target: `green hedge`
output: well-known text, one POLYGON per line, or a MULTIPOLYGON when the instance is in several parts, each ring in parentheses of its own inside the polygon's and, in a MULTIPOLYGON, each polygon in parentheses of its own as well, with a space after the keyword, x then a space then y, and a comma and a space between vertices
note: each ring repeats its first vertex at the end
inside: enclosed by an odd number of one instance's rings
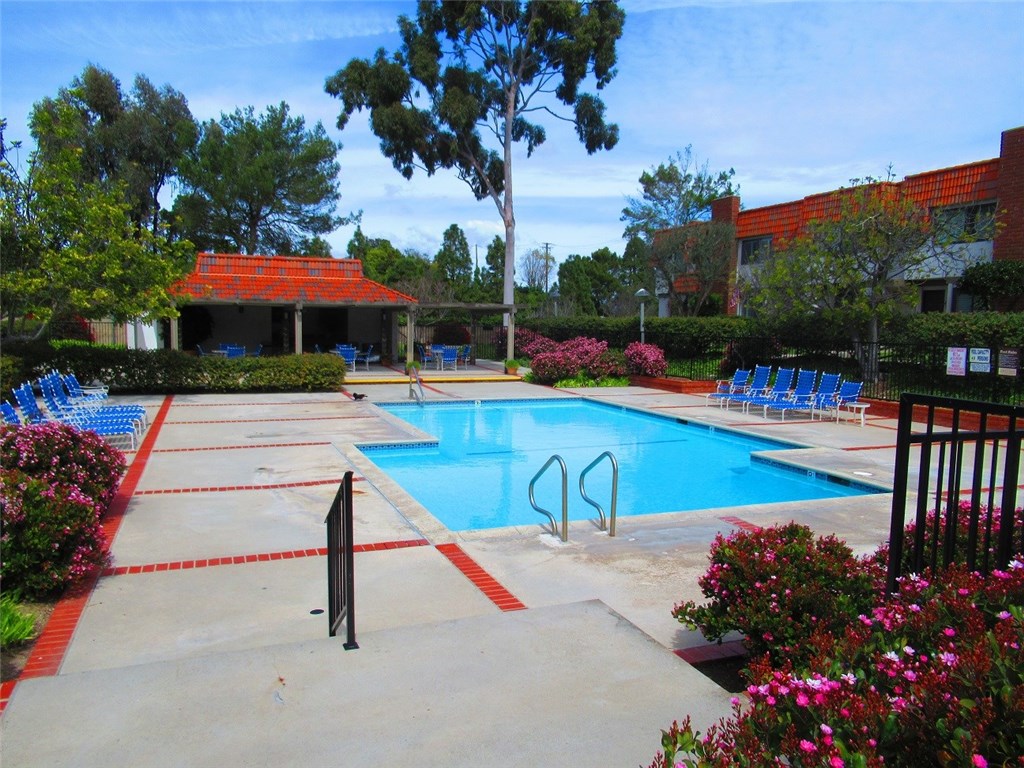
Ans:
POLYGON ((134 350, 92 346, 78 346, 55 348, 46 342, 12 345, 5 349, 4 359, 8 361, 0 370, 5 394, 23 381, 35 379, 52 369, 74 372, 83 384, 98 379, 116 393, 184 393, 262 391, 337 391, 345 381, 345 363, 339 356, 328 354, 311 354, 227 359, 217 356, 199 356, 174 350, 134 350))

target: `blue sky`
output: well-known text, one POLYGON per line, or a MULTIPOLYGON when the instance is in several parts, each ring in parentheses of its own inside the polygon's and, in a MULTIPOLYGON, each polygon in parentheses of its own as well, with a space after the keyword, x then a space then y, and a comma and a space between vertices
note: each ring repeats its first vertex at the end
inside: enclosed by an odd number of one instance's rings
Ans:
MULTIPOLYGON (((708 160, 711 170, 734 168, 743 204, 752 207, 798 199, 866 176, 905 175, 997 157, 1001 131, 1024 123, 1024 2, 688 2, 684 0, 623 0, 627 23, 618 47, 618 75, 603 92, 609 119, 620 124, 620 142, 612 151, 588 156, 569 127, 548 120, 548 141, 528 160, 517 156, 514 178, 518 253, 548 243, 557 260, 605 246, 623 252, 621 215, 627 196, 639 194, 638 176, 691 144, 696 160, 708 160)), ((355 57, 370 57, 379 46, 391 52, 398 48, 396 17, 415 14, 415 2, 112 2, 0 2, 0 114, 8 119, 6 139, 32 144, 25 124, 33 102, 58 93, 90 62, 113 72, 127 92, 137 73, 183 92, 196 119, 207 120, 249 105, 258 111, 284 100, 310 124, 321 121, 332 138, 340 142, 342 212, 363 209, 363 232, 433 255, 448 225, 457 223, 480 253, 502 228, 493 202, 474 200, 468 188, 448 173, 405 181, 381 154, 364 116, 355 115, 344 133, 334 127, 340 102, 323 92, 324 79, 355 57)), ((342 254, 354 228, 346 227, 328 237, 336 255, 342 254)))

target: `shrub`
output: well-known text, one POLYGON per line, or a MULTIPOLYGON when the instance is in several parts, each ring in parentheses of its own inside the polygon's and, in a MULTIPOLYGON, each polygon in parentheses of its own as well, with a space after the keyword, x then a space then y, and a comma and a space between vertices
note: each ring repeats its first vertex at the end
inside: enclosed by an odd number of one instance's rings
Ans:
POLYGON ((6 469, 15 469, 52 484, 64 484, 77 487, 84 495, 92 498, 104 511, 114 498, 126 465, 125 455, 93 432, 83 431, 69 425, 52 423, 16 427, 7 425, 0 426, 0 464, 6 469))
MULTIPOLYGON (((535 331, 522 327, 516 326, 514 336, 514 351, 517 356, 527 359, 532 359, 535 355, 554 350, 558 346, 557 342, 535 331)), ((507 328, 501 327, 496 330, 493 338, 495 346, 503 353, 506 348, 507 338, 507 328)))
POLYGON ((0 599, 0 645, 4 648, 23 643, 33 637, 35 630, 35 619, 33 615, 22 610, 16 600, 10 594, 4 594, 0 599))
POLYGON ((955 566, 934 583, 922 577, 904 578, 896 595, 886 596, 836 637, 821 631, 810 642, 817 652, 803 665, 755 666, 747 706, 734 699, 734 715, 700 737, 686 720, 663 733, 662 749, 651 768, 773 764, 839 766, 1024 766, 1024 565, 1015 560, 1008 571, 995 571, 986 579, 955 566))
POLYGON ((0 520, 3 526, 2 543, 4 556, 0 566, 0 575, 5 589, 14 589, 29 597, 44 597, 58 594, 68 586, 80 581, 108 563, 105 536, 99 521, 105 509, 75 486, 64 483, 52 483, 29 475, 19 470, 0 469, 0 520))
POLYGON ((607 343, 590 338, 579 337, 560 344, 552 351, 539 354, 532 359, 530 365, 533 377, 538 383, 551 384, 561 380, 581 377, 598 382, 609 377, 620 377, 626 374, 625 358, 619 353, 609 352, 607 343))
POLYGON ((748 651, 752 656, 766 655, 772 661, 790 660, 798 664, 809 651, 807 641, 815 631, 839 630, 854 617, 870 608, 884 571, 865 560, 858 560, 844 543, 832 536, 816 538, 807 526, 790 523, 753 532, 737 531, 727 536, 717 535, 709 553, 711 565, 699 581, 702 592, 712 602, 698 607, 692 600, 678 605, 672 611, 677 620, 691 628, 698 629, 710 640, 718 640, 731 631, 741 631, 748 651))
MULTIPOLYGON (((997 542, 1001 526, 1000 509, 993 509, 991 516, 987 507, 983 505, 979 509, 980 528, 973 553, 975 566, 995 563, 997 542), (991 521, 987 539, 985 520, 990 517, 991 521)), ((923 561, 927 568, 935 558, 937 563, 941 562, 941 550, 945 545, 945 521, 941 520, 934 509, 927 513, 924 523, 924 538, 923 561)), ((957 563, 968 563, 970 517, 970 501, 961 501, 957 509, 956 528, 952 560, 957 563)), ((907 525, 904 531, 899 573, 908 574, 912 572, 913 564, 914 541, 917 534, 918 527, 915 521, 907 525)), ((1024 508, 1017 508, 1014 513, 1013 530, 1024 530, 1024 508)), ((889 547, 884 545, 875 554, 880 563, 888 563, 889 547)))
POLYGON ((667 368, 667 364, 663 350, 656 345, 634 342, 627 346, 624 352, 627 363, 628 371, 633 374, 652 377, 661 377, 665 375, 667 368))

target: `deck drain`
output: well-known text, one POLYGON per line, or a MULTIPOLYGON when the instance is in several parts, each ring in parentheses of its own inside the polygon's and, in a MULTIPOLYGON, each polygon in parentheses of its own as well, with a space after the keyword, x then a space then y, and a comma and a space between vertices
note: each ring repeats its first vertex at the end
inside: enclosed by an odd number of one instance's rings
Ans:
POLYGON ((310 612, 311 615, 318 615, 322 614, 325 610, 318 608, 314 609, 313 608, 310 612))

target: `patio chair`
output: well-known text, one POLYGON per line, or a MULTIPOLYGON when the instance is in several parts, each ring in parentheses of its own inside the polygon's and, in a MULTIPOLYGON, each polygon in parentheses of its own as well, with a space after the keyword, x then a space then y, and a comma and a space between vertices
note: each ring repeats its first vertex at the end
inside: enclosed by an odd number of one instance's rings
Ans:
POLYGON ((227 345, 225 349, 227 358, 232 359, 245 357, 246 351, 245 347, 240 345, 227 345))
POLYGON ((263 348, 263 344, 258 344, 252 352, 247 352, 248 356, 258 357, 262 355, 261 354, 263 348))
POLYGON ((445 345, 441 351, 441 370, 451 369, 452 370, 457 370, 458 350, 457 346, 445 345))
POLYGON ((75 404, 103 402, 108 396, 107 387, 101 385, 95 386, 83 387, 74 374, 62 374, 54 370, 51 375, 59 380, 66 392, 69 399, 75 404))
POLYGON ((706 395, 706 407, 713 399, 719 402, 721 408, 725 398, 731 395, 743 392, 750 377, 750 370, 738 369, 734 374, 732 379, 723 379, 716 381, 716 390, 706 395))
POLYGON ((445 345, 441 344, 432 344, 430 347, 432 359, 437 369, 443 369, 444 363, 443 354, 444 356, 445 345))
POLYGON ((200 344, 196 344, 195 347, 198 356, 204 356, 208 354, 208 353, 204 351, 204 350, 200 344))
POLYGON ((416 351, 421 363, 424 365, 433 362, 433 353, 431 348, 423 344, 417 343, 416 346, 416 351))
POLYGON ((793 390, 788 397, 772 402, 763 404, 763 417, 767 419, 768 409, 782 411, 782 418, 784 422, 786 412, 790 410, 802 410, 811 411, 818 375, 817 371, 801 369, 797 375, 797 383, 793 390))
POLYGON ((369 370, 369 365, 373 350, 373 345, 369 344, 364 351, 358 351, 356 355, 355 364, 364 363, 366 370, 369 370))
POLYGON ((355 370, 357 351, 354 346, 338 344, 336 348, 336 353, 340 355, 344 360, 348 369, 352 371, 355 370))
POLYGON ((748 413, 751 405, 763 406, 769 403, 777 402, 788 397, 791 391, 794 373, 794 368, 779 368, 771 388, 765 390, 759 394, 738 396, 733 399, 741 403, 743 411, 748 413))
POLYGON ((743 403, 751 397, 763 395, 767 390, 769 378, 771 373, 771 366, 756 365, 754 371, 753 375, 748 386, 744 387, 743 391, 733 394, 729 394, 720 400, 720 406, 724 404, 724 407, 728 410, 732 401, 743 403))
POLYGON ((458 347, 457 360, 457 367, 460 363, 464 368, 468 368, 471 356, 471 345, 467 344, 458 347))

